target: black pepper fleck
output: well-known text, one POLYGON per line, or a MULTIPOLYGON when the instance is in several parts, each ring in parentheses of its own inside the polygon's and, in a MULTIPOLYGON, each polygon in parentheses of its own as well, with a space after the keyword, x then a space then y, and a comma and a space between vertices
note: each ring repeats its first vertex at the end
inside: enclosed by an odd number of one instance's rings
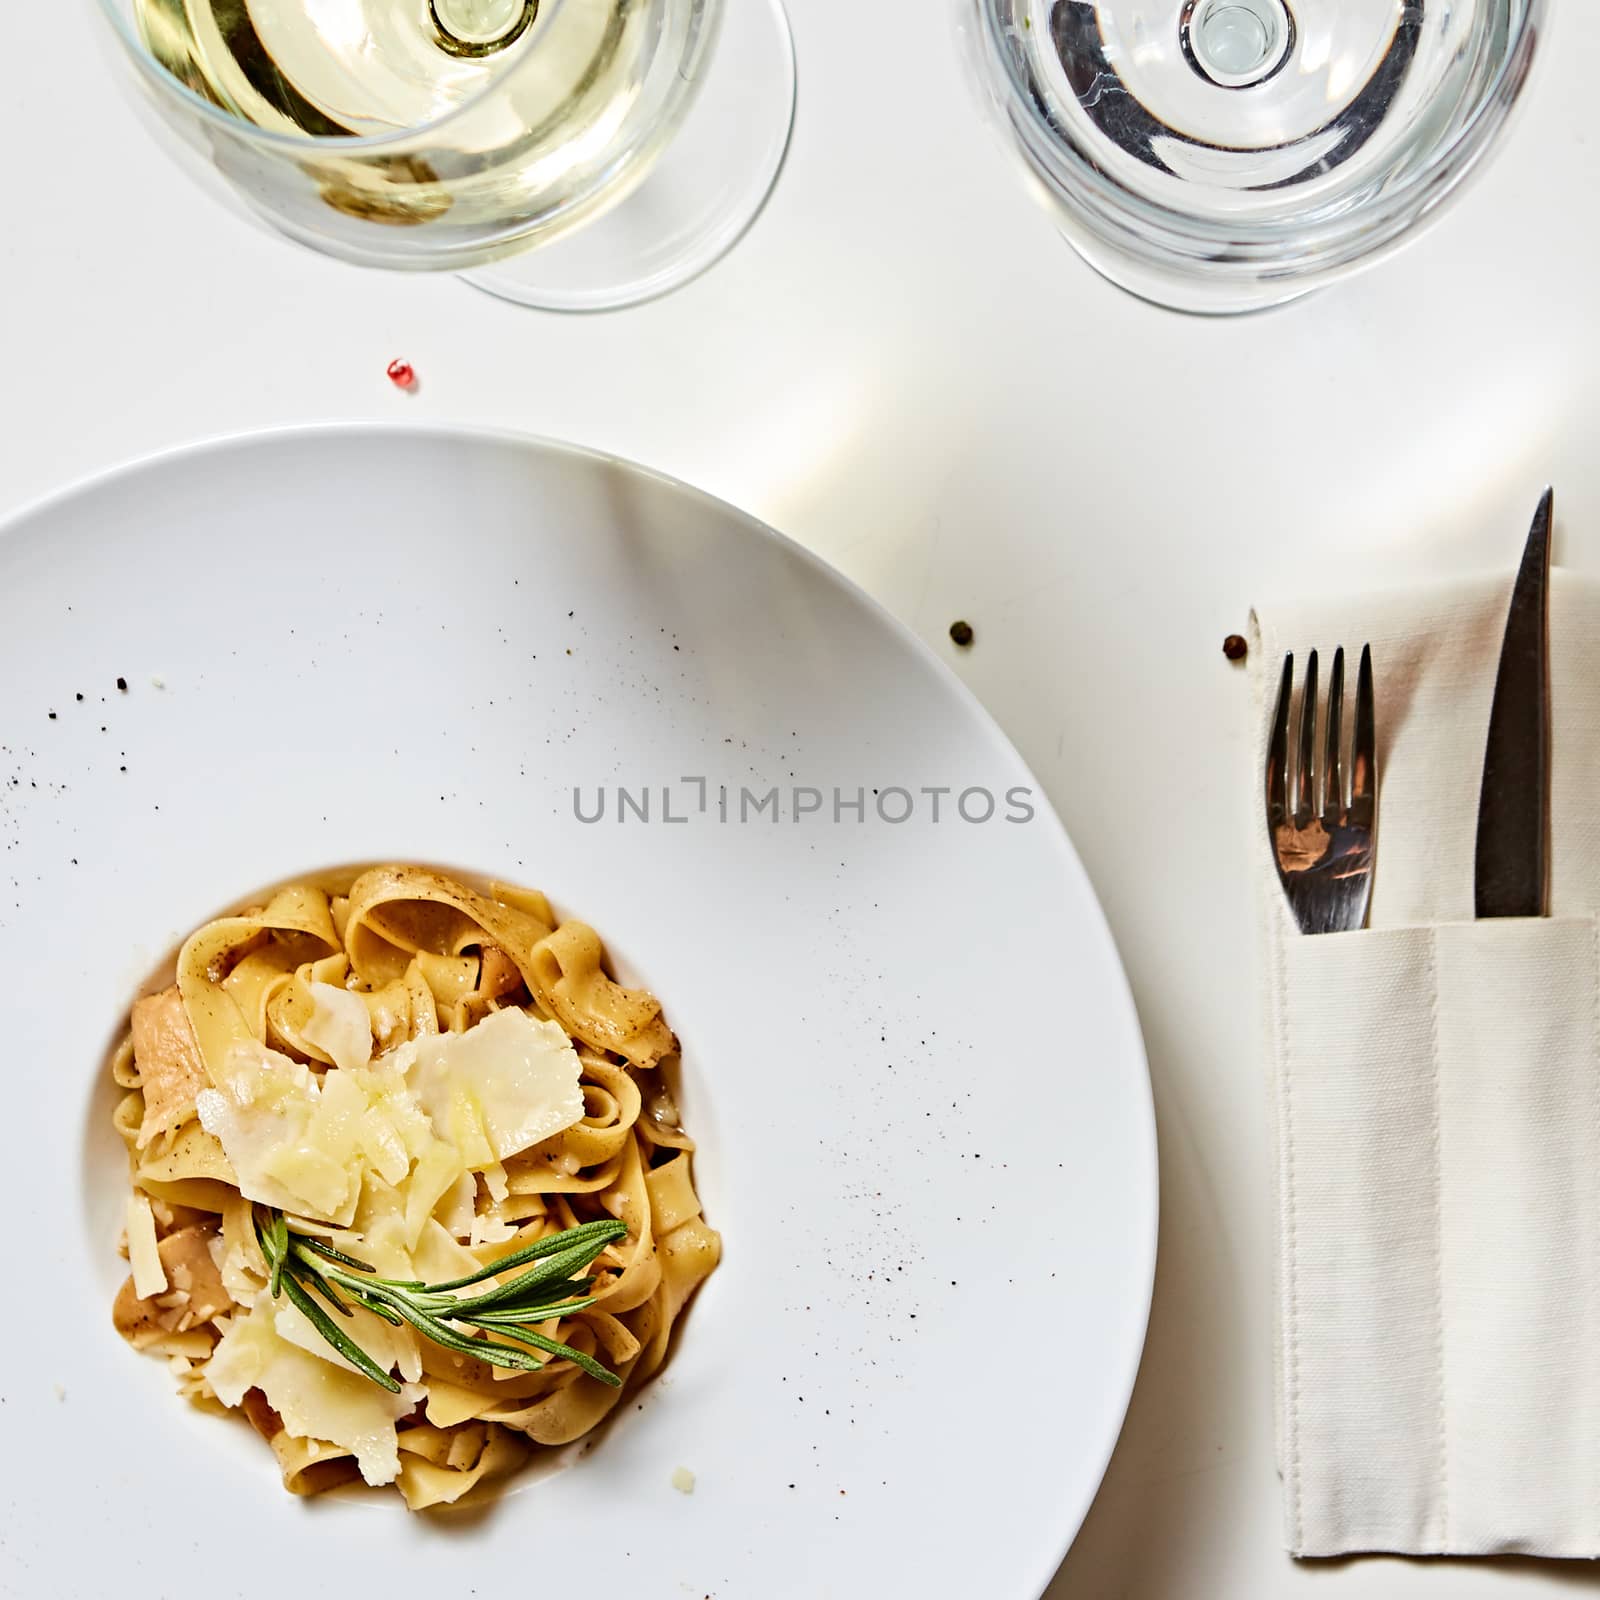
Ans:
POLYGON ((973 628, 968 622, 959 620, 951 624, 949 631, 952 640, 959 648, 968 648, 974 643, 975 635, 973 628))
POLYGON ((116 680, 116 686, 119 691, 126 693, 128 690, 128 685, 125 677, 119 676, 116 680))

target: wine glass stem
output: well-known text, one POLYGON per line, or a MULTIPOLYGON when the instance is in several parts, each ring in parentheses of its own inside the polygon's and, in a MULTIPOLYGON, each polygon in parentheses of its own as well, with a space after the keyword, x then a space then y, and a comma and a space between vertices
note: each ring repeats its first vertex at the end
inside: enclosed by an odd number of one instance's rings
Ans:
POLYGON ((1182 47, 1194 72, 1223 88, 1251 88, 1274 75, 1284 64, 1295 41, 1295 21, 1284 0, 1189 0, 1180 17, 1182 47))
POLYGON ((539 0, 428 0, 439 46, 451 54, 468 57, 486 56, 506 48, 522 36, 538 14, 539 0))

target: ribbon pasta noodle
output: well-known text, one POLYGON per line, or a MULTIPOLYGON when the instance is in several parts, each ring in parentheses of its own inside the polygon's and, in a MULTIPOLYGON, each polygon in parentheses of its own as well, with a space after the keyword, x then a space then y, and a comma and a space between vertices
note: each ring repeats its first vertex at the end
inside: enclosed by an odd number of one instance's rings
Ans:
POLYGON ((543 895, 496 882, 481 890, 426 868, 396 865, 280 889, 263 903, 203 925, 180 947, 174 986, 136 1002, 110 1071, 122 1094, 113 1116, 131 1163, 127 1250, 132 1271, 116 1298, 112 1320, 131 1345, 167 1359, 183 1395, 204 1408, 239 1410, 273 1449, 286 1489, 308 1496, 356 1479, 394 1484, 412 1510, 443 1506, 511 1473, 536 1452, 580 1440, 663 1366, 680 1313, 720 1260, 720 1236, 705 1222, 693 1180, 694 1149, 659 1072, 677 1044, 653 996, 614 981, 592 928, 556 919, 543 895), (530 1259, 558 1267, 572 1229, 592 1243, 534 1328, 495 1318, 530 1259), (353 1297, 314 1283, 321 1300, 277 1263, 280 1239, 295 1241, 285 1260, 342 1263, 353 1297), (440 1324, 382 1300, 390 1283, 433 1296, 434 1316, 485 1319, 440 1324), (360 1348, 330 1342, 323 1321, 360 1348))

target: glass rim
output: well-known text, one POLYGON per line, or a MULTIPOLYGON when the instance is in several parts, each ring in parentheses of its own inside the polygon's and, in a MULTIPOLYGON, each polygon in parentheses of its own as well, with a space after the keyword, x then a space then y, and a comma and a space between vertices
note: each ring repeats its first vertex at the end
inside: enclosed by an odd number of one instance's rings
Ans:
POLYGON ((1153 255, 1171 263, 1167 242, 1200 247, 1208 253, 1192 256, 1193 266, 1215 272, 1234 268, 1286 277, 1310 276, 1378 248, 1435 207, 1471 171, 1512 108, 1528 75, 1539 31, 1549 11, 1549 0, 1527 0, 1499 62, 1471 111, 1425 164, 1363 206, 1322 205, 1299 215, 1289 211, 1272 218, 1204 217, 1138 193, 1096 167, 1091 154, 1045 118, 1028 80, 1001 41, 995 0, 968 0, 979 10, 984 59, 1004 80, 1003 110, 1043 181, 1081 208, 1096 230, 1115 229, 1122 248, 1129 248, 1129 233, 1137 236, 1135 253, 1153 255), (1219 259, 1213 252, 1220 243, 1237 251, 1219 259), (1340 247, 1366 242, 1351 255, 1339 256, 1340 247), (1292 253, 1296 266, 1284 263, 1284 251, 1292 253), (1140 228, 1162 235, 1158 242, 1140 228))
MULTIPOLYGON (((255 124, 220 107, 165 69, 130 28, 120 0, 98 0, 98 4, 135 66, 162 92, 207 122, 266 147, 305 154, 309 150, 354 157, 427 138, 466 117, 504 87, 501 77, 491 78, 485 86, 436 118, 387 133, 337 135, 282 132, 255 124)), ((541 0, 541 14, 560 14, 570 0, 541 0)), ((724 0, 704 0, 708 11, 716 12, 724 0)), ((516 77, 516 68, 504 77, 516 77)))

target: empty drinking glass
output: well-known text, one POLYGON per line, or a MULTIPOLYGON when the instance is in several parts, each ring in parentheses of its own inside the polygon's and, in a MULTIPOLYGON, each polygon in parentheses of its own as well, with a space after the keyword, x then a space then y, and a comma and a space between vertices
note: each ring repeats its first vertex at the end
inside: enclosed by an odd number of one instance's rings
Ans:
POLYGON ((1080 254, 1122 288, 1163 305, 1195 312, 1238 312, 1282 302, 1381 257, 1456 190, 1494 142, 1526 79, 1547 0, 1058 0, 961 0, 970 57, 1000 123, 1080 254))

